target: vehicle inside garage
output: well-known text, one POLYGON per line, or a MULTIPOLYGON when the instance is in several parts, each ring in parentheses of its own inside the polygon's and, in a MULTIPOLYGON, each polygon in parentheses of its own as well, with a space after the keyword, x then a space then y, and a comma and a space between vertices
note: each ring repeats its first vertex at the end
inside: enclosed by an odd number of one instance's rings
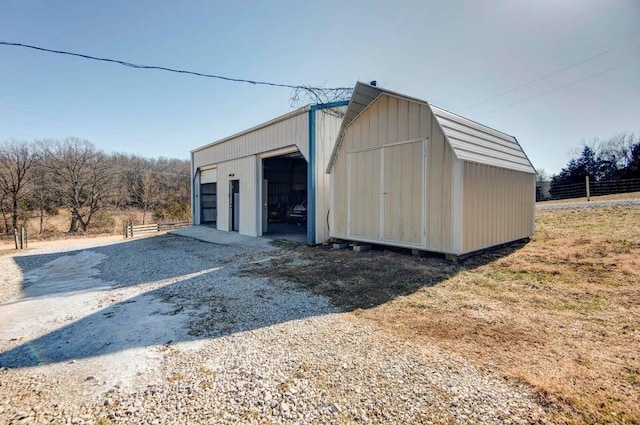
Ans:
POLYGON ((263 159, 263 235, 278 239, 287 239, 302 243, 306 243, 307 225, 307 163, 300 151, 276 157, 263 159))

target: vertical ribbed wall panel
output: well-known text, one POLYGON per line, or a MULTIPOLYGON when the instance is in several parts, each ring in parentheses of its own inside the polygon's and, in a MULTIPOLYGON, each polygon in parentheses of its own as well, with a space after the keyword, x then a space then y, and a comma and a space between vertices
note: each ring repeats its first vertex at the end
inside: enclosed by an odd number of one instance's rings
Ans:
POLYGON ((535 175, 523 172, 474 163, 464 162, 464 190, 463 201, 464 209, 463 218, 464 238, 463 247, 465 253, 499 244, 529 237, 533 235, 532 223, 535 215, 535 175))

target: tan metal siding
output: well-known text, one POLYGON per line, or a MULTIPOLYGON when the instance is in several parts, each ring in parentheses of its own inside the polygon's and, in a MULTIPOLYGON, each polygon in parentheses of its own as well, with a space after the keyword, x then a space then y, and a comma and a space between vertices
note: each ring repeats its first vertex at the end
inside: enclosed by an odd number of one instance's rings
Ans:
POLYGON ((388 115, 387 128, 387 143, 391 143, 403 140, 407 139, 400 139, 398 132, 399 125, 398 118, 398 107, 399 99, 392 97, 384 96, 388 102, 387 111, 388 115))
POLYGON ((386 95, 382 95, 354 121, 345 129, 343 144, 348 144, 347 150, 351 151, 387 145, 430 136, 431 124, 431 114, 428 107, 424 104, 420 104, 403 99, 386 95))
POLYGON ((428 219, 427 232, 427 250, 449 252, 451 245, 451 212, 452 194, 451 190, 452 184, 452 164, 453 154, 445 139, 444 134, 433 116, 431 124, 431 137, 429 145, 428 160, 429 165, 427 169, 428 175, 428 184, 427 215, 428 219))
POLYGON ((384 148, 383 154, 384 158, 384 184, 382 189, 384 210, 384 232, 383 239, 391 241, 406 242, 422 246, 423 220, 423 141, 384 148))
POLYGON ((463 168, 464 193, 463 198, 463 226, 464 230, 463 239, 463 252, 469 252, 512 241, 529 237, 533 235, 533 229, 532 225, 535 212, 535 176, 528 173, 480 164, 465 162, 463 168))
POLYGON ((410 247, 418 237, 415 224, 419 218, 426 222, 424 250, 461 254, 532 235, 534 230, 534 176, 531 165, 515 138, 446 111, 431 107, 425 102, 369 87, 359 82, 341 128, 341 143, 334 149, 332 177, 333 236, 356 240, 366 240, 410 247), (413 200, 409 207, 405 192, 413 193, 415 180, 413 158, 396 144, 428 137, 424 174, 424 206, 417 209, 413 200), (375 217, 378 200, 376 188, 383 198, 379 216, 375 217), (407 211, 417 212, 417 216, 408 216, 407 211), (371 196, 363 200, 363 192, 371 196), (390 193, 388 187, 393 187, 396 192, 390 193), (370 94, 365 97, 359 90, 370 94))
POLYGON ((335 227, 331 236, 346 238, 355 237, 403 242, 409 247, 419 243, 424 249, 442 252, 452 252, 452 214, 453 192, 452 170, 454 154, 434 116, 427 105, 390 96, 382 95, 345 130, 343 142, 338 151, 333 171, 333 222, 335 227), (369 151, 370 161, 367 168, 362 168, 360 159, 356 159, 355 169, 353 162, 350 177, 346 156, 360 155, 365 152, 352 152, 362 149, 373 149, 404 141, 428 137, 424 176, 422 166, 415 165, 422 157, 422 143, 388 147, 384 149, 384 190, 380 186, 379 158, 369 151), (378 192, 387 192, 386 187, 395 186, 394 193, 385 195, 382 226, 375 221, 381 219, 376 210, 378 199, 372 195, 365 201, 371 203, 363 207, 364 199, 351 199, 351 208, 348 215, 345 207, 348 196, 363 196, 358 184, 367 185, 366 193, 372 194, 376 185, 378 192), (344 188, 350 182, 353 194, 349 195, 344 188), (426 185, 424 189, 425 200, 422 199, 422 185, 426 185), (379 236, 380 228, 384 229, 384 234, 379 236), (425 245, 421 244, 426 232, 425 245), (351 233, 346 232, 350 223, 351 233), (349 222, 344 222, 347 215, 349 222))
POLYGON ((425 249, 442 251, 451 247, 451 164, 453 155, 427 105, 382 94, 345 129, 342 142, 337 151, 332 171, 332 236, 339 238, 383 239, 411 246, 419 245, 425 249), (380 185, 382 175, 385 187, 395 187, 383 203, 382 224, 378 205, 380 192, 385 192, 380 185), (422 166, 423 146, 422 142, 393 146, 387 145, 427 138, 427 158, 422 166), (379 161, 383 146, 385 159, 382 172, 379 161), (350 172, 347 162, 348 155, 352 162, 350 172), (364 166, 362 158, 367 158, 369 162, 364 166), (362 199, 363 193, 367 193, 367 199, 362 199), (426 239, 423 245, 423 236, 426 231, 426 239), (349 184, 352 190, 348 193, 349 184))
POLYGON ((372 118, 377 124, 379 128, 379 133, 377 138, 372 138, 370 141, 370 146, 379 146, 387 143, 391 143, 388 130, 388 120, 389 115, 388 106, 388 96, 382 96, 373 104, 378 106, 378 110, 371 110, 366 112, 366 114, 370 114, 372 118), (378 115, 373 115, 375 113, 378 115))
POLYGON ((340 127, 342 121, 341 117, 336 115, 336 111, 332 112, 328 112, 324 110, 320 110, 316 112, 316 162, 315 166, 316 188, 316 243, 321 243, 327 241, 329 237, 329 230, 328 215, 330 208, 330 193, 331 177, 326 171, 340 127))
POLYGON ((193 152, 194 168, 236 159, 292 145, 296 145, 304 157, 308 160, 308 113, 304 112, 299 114, 265 127, 259 128, 254 131, 242 134, 238 136, 193 152))
POLYGON ((219 230, 230 231, 230 207, 229 198, 230 180, 236 179, 240 181, 240 226, 239 233, 251 236, 257 236, 257 209, 259 205, 257 199, 256 175, 258 163, 256 156, 254 155, 231 161, 229 161, 218 164, 217 203, 218 212, 217 227, 219 230), (231 178, 229 174, 235 174, 231 178))
POLYGON ((331 181, 331 229, 330 236, 338 238, 347 238, 347 230, 348 204, 347 195, 348 191, 347 184, 347 160, 346 147, 346 143, 341 146, 333 166, 333 171, 330 175, 331 181))
POLYGON ((361 238, 372 239, 380 239, 380 150, 369 150, 353 153, 348 153, 347 164, 348 173, 347 177, 348 193, 348 235, 361 238))
POLYGON ((217 168, 212 168, 214 169, 209 169, 201 171, 200 176, 200 184, 210 183, 214 183, 217 182, 217 168))

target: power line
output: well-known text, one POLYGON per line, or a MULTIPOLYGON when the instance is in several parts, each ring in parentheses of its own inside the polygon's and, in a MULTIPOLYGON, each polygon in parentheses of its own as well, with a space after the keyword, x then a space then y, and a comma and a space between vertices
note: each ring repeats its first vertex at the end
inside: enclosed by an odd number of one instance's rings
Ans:
POLYGON ((353 89, 350 87, 326 88, 287 84, 237 78, 223 76, 192 71, 165 67, 161 66, 136 64, 120 60, 100 57, 84 54, 60 50, 51 49, 20 43, 0 41, 0 45, 19 47, 57 54, 78 57, 90 60, 119 64, 128 67, 140 69, 151 69, 210 78, 218 79, 226 81, 285 88, 303 90, 338 92, 353 89))
MULTIPOLYGON (((507 90, 500 93, 484 99, 460 109, 460 111, 463 111, 487 102, 520 89, 528 86, 552 76, 558 74, 582 64, 607 54, 618 49, 621 46, 619 46, 599 53, 590 57, 586 58, 557 70, 519 85, 513 88, 507 90)), ((622 44, 633 43, 637 40, 630 40, 622 44)))
POLYGON ((621 66, 617 66, 591 75, 571 82, 554 88, 530 97, 521 100, 501 107, 487 112, 483 114, 479 115, 480 117, 511 107, 525 102, 544 95, 578 83, 587 80, 604 74, 615 70, 621 68, 621 66))

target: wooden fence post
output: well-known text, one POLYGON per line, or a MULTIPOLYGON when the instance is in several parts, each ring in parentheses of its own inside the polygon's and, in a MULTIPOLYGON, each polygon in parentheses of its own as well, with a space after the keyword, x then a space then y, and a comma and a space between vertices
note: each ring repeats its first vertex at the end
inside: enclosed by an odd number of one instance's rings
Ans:
POLYGON ((14 235, 15 249, 17 250, 19 249, 18 240, 18 232, 17 228, 14 228, 14 235))

